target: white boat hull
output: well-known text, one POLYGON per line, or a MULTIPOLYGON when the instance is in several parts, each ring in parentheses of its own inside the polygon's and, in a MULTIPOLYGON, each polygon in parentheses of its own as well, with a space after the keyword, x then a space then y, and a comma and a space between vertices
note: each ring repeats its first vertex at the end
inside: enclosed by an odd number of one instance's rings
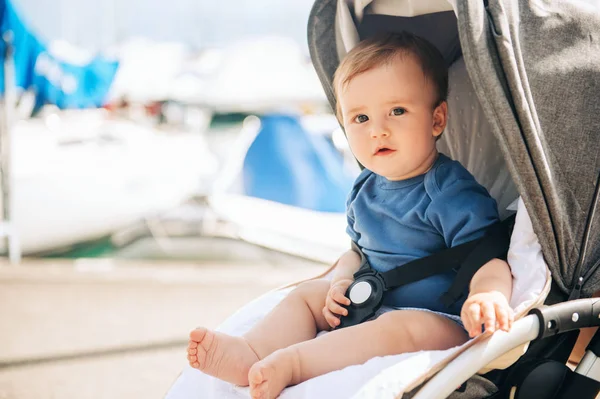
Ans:
POLYGON ((143 128, 129 122, 104 121, 94 128, 87 127, 73 134, 79 121, 63 121, 58 132, 48 129, 44 121, 21 121, 12 131, 12 150, 11 225, 16 230, 22 252, 26 254, 46 251, 105 236, 138 220, 154 215, 178 205, 201 189, 202 178, 216 172, 216 161, 207 149, 201 135, 168 135, 143 128))
POLYGON ((332 265, 346 250, 350 249, 350 240, 345 231, 347 222, 345 213, 337 213, 319 212, 242 195, 215 193, 209 197, 209 204, 219 219, 229 222, 236 226, 239 238, 245 241, 281 252, 332 265))

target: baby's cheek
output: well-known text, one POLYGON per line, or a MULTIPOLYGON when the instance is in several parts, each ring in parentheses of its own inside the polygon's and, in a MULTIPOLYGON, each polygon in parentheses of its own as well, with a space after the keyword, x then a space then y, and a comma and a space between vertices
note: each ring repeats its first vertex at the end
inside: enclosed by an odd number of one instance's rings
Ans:
POLYGON ((347 137, 349 145, 353 152, 358 151, 360 151, 362 147, 364 147, 365 143, 364 145, 365 139, 361 138, 359 134, 353 133, 348 133, 347 131, 347 137))

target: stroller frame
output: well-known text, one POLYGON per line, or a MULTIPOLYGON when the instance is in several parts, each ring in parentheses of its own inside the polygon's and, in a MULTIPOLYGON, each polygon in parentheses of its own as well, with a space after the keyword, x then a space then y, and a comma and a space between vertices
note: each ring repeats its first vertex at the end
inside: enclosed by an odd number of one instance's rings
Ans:
MULTIPOLYGON (((540 22, 542 12, 565 14, 579 22, 577 28, 589 33, 590 40, 600 32, 595 23, 600 21, 600 12, 558 1, 554 7, 540 4, 533 0, 521 2, 514 0, 448 0, 454 11, 448 11, 449 3, 436 11, 422 11, 445 1, 378 0, 362 1, 340 0, 315 0, 308 26, 308 39, 312 60, 331 105, 335 109, 332 76, 340 60, 353 44, 379 30, 409 30, 428 39, 437 46, 450 64, 463 55, 477 94, 518 190, 532 215, 531 219, 553 278, 552 290, 546 302, 554 305, 533 310, 532 314, 516 321, 510 333, 497 332, 488 340, 482 339, 457 357, 416 392, 415 398, 474 397, 454 392, 457 387, 499 356, 530 341, 534 341, 523 359, 508 370, 491 376, 503 386, 492 397, 531 397, 533 387, 538 387, 535 398, 595 397, 600 390, 600 333, 596 334, 574 372, 556 368, 556 374, 537 367, 546 378, 544 390, 540 384, 530 382, 537 378, 536 367, 522 368, 521 364, 539 359, 565 364, 581 328, 600 326, 600 304, 598 299, 578 299, 600 289, 600 246, 591 247, 600 235, 600 221, 596 214, 600 204, 600 160, 596 155, 600 150, 593 132, 583 127, 582 132, 589 147, 581 156, 589 156, 596 160, 586 161, 576 170, 588 179, 580 183, 586 188, 576 193, 570 184, 564 161, 552 148, 565 143, 558 139, 560 127, 553 127, 546 123, 547 111, 533 102, 547 100, 539 93, 544 83, 530 64, 544 58, 532 41, 547 35, 561 43, 567 40, 565 31, 558 28, 551 31, 540 22), (364 17, 370 12, 377 15, 376 4, 383 11, 375 22, 364 17), (576 201, 581 209, 564 211, 569 201, 576 201), (519 376, 515 380, 514 371, 535 377, 519 376), (562 162, 562 169, 548 162, 562 162), (553 378, 561 380, 558 385, 550 383, 553 378), (389 25, 396 16, 397 26, 389 25)), ((582 81, 600 82, 600 74, 591 65, 582 76, 572 76, 573 82, 582 81)))

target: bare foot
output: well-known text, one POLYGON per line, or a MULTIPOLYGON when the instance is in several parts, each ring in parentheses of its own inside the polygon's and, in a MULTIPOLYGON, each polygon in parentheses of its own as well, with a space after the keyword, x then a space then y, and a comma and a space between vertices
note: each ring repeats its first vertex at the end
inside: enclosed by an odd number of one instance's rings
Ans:
POLYGON ((290 385, 300 382, 299 380, 295 382, 294 371, 298 365, 297 352, 292 349, 283 349, 275 352, 256 363, 251 367, 248 376, 250 388, 250 392, 252 399, 272 399, 277 398, 283 389, 290 385))
POLYGON ((259 360, 256 354, 244 338, 231 336, 221 333, 211 331, 205 328, 197 328, 190 333, 190 340, 188 346, 188 360, 191 366, 205 373, 231 383, 242 386, 248 386, 248 373, 251 366, 259 360))

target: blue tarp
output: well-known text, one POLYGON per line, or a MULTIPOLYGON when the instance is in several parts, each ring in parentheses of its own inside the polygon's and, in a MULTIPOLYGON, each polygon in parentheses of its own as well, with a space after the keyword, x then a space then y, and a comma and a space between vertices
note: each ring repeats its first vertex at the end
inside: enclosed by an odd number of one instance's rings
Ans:
POLYGON ((354 178, 343 166, 343 158, 326 137, 308 133, 295 117, 283 115, 266 115, 261 118, 261 130, 250 147, 244 160, 243 179, 245 194, 290 205, 323 212, 344 212, 346 198, 352 186, 354 178))
MULTIPOLYGON (((54 104, 61 108, 80 108, 97 107, 103 105, 118 67, 118 62, 100 57, 96 57, 85 65, 74 65, 59 59, 48 52, 46 47, 26 26, 11 2, 4 0, 0 0, 1 30, 3 37, 12 36, 15 82, 16 86, 26 90, 31 88, 36 94, 36 103, 38 107, 47 103, 54 104)), ((1 77, 0 82, 0 93, 4 93, 5 84, 4 79, 4 63, 0 62, 1 77)), ((4 56, 6 48, 4 41, 0 39, 0 54, 4 56)))

